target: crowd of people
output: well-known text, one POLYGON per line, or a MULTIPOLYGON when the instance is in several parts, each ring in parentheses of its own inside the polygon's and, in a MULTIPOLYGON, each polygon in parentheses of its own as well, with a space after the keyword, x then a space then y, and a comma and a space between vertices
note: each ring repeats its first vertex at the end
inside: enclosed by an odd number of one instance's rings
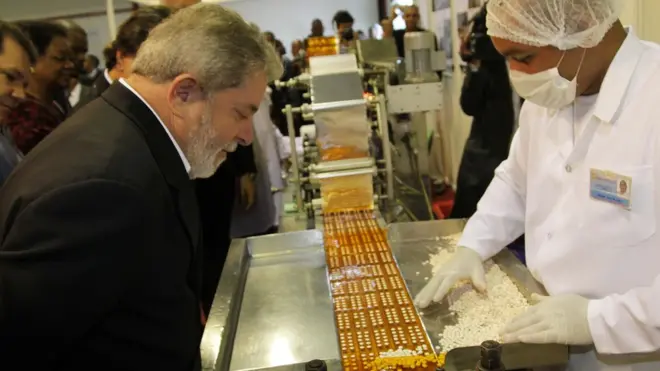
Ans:
MULTIPOLYGON (((200 340, 231 238, 277 231, 282 152, 277 116, 278 90, 267 87, 273 80, 291 78, 299 72, 307 43, 304 38, 291 44, 291 59, 272 32, 264 32, 227 8, 191 0, 168 0, 166 6, 136 8, 104 52, 105 68, 89 54, 86 31, 71 21, 0 23, 0 329, 0 369, 47 370, 200 370, 200 340)), ((414 300, 421 309, 441 300, 459 280, 469 280, 478 290, 487 290, 484 262, 525 232, 527 262, 531 272, 549 293, 504 328, 502 338, 508 342, 570 344, 569 370, 592 371, 614 370, 647 371, 660 369, 660 300, 660 284, 658 222, 660 206, 654 187, 660 180, 655 150, 659 143, 653 92, 659 75, 660 46, 642 41, 619 21, 622 0, 491 0, 473 20, 460 48, 467 72, 460 101, 464 111, 475 118, 459 173, 456 216, 470 217, 452 260, 441 267, 414 300), (512 89, 526 100, 514 135, 512 89)), ((385 36, 401 47, 405 32, 420 32, 418 7, 405 8, 406 30, 392 31, 390 17, 382 22, 385 36)), ((361 37, 349 12, 340 10, 333 19, 335 32, 346 45, 361 37)), ((310 37, 324 35, 323 23, 313 20, 310 37)))

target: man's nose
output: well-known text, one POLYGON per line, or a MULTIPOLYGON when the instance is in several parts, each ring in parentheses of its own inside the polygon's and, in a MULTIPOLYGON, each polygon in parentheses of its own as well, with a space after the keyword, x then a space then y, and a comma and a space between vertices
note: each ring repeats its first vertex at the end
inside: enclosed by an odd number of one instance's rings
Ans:
POLYGON ((239 131, 237 137, 241 145, 248 145, 252 143, 254 135, 252 119, 248 120, 240 126, 239 131))

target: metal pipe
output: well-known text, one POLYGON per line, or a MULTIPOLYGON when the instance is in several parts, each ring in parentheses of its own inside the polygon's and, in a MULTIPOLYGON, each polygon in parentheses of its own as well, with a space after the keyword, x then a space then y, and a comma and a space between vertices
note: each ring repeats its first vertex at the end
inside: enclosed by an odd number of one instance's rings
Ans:
POLYGON ((303 211, 303 202, 301 188, 302 190, 302 183, 300 177, 300 172, 295 137, 296 139, 295 132, 293 110, 292 106, 290 104, 285 106, 284 110, 283 110, 286 116, 289 139, 289 143, 291 147, 291 157, 293 172, 293 178, 294 186, 296 190, 294 195, 296 199, 297 211, 303 211))
POLYGON ((379 126, 381 130, 382 141, 386 172, 386 192, 389 199, 394 199, 393 172, 391 149, 388 126, 386 103, 386 99, 384 95, 380 94, 378 98, 377 120, 379 121, 379 126))
POLYGON ((108 22, 109 32, 109 36, 113 41, 116 37, 116 31, 117 29, 115 15, 114 0, 106 0, 106 14, 108 22))
POLYGON ((317 183, 321 180, 342 177, 360 175, 369 175, 367 174, 376 175, 377 173, 377 169, 374 165, 374 167, 368 168, 357 169, 338 171, 319 173, 312 173, 309 178, 311 183, 317 183))
POLYGON ((311 108, 313 112, 317 112, 321 111, 330 110, 360 106, 366 103, 364 99, 359 99, 355 100, 351 100, 332 102, 312 104, 311 108))

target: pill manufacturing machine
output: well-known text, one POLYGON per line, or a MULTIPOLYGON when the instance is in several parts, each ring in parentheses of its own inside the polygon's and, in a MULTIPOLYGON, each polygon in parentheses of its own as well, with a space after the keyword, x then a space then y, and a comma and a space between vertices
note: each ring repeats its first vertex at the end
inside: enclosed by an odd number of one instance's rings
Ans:
MULTIPOLYGON (((376 213, 366 213, 367 218, 355 223, 339 222, 336 214, 317 229, 233 241, 205 330, 201 347, 204 370, 305 370, 305 365, 312 360, 323 360, 328 370, 372 370, 373 364, 342 364, 342 357, 358 354, 358 347, 370 347, 364 358, 377 354, 395 341, 392 330, 396 328, 398 342, 411 350, 416 350, 422 339, 428 337, 434 348, 441 343, 443 330, 457 321, 456 315, 443 303, 412 314, 404 296, 409 294, 413 297, 421 290, 431 275, 431 266, 423 263, 440 248, 449 248, 448 236, 461 232, 465 221, 452 220, 390 224, 381 235, 376 229, 386 227, 376 213), (389 249, 393 262, 370 264, 369 254, 350 255, 350 249, 360 244, 365 249, 389 249), (335 245, 341 245, 356 269, 333 268, 335 263, 325 251, 335 245), (406 321, 421 319, 424 332, 421 337, 415 327, 402 326, 406 321), (363 274, 360 284, 338 285, 344 278, 363 274), (349 292, 363 289, 364 281, 378 291, 356 295, 349 292), (355 351, 351 353, 342 349, 351 335, 355 351), (368 224, 368 233, 360 235, 355 233, 361 223, 368 224), (387 289, 378 290, 378 284, 387 289), (357 340, 362 332, 362 342, 357 340)), ((538 345, 504 344, 503 349, 503 362, 508 371, 568 363, 568 348, 560 345, 538 345)), ((543 292, 526 268, 506 249, 494 258, 495 263, 508 275, 526 297, 543 292)), ((445 357, 444 370, 474 370, 479 358, 479 343, 473 346, 453 349, 445 357)), ((402 370, 423 369, 402 367, 402 370)), ((439 355, 446 351, 436 348, 439 355)))
POLYGON ((298 210, 307 212, 310 219, 322 208, 342 208, 341 204, 333 206, 340 199, 352 198, 347 193, 338 198, 336 192, 329 191, 345 183, 352 183, 356 185, 350 193, 365 197, 361 206, 368 208, 385 200, 392 200, 394 196, 393 172, 384 95, 365 97, 361 72, 355 54, 338 55, 313 57, 309 59, 309 74, 298 79, 297 83, 304 82, 308 87, 312 103, 297 107, 286 106, 285 112, 290 132, 294 132, 293 115, 300 114, 306 119, 315 122, 311 128, 303 127, 304 149, 302 157, 295 152, 295 139, 290 136, 292 171, 290 183, 294 190, 294 198, 298 210), (324 187, 327 198, 321 198, 321 191, 324 187), (372 145, 379 142, 379 149, 372 145))
MULTIPOLYGON (((356 43, 355 54, 330 55, 319 53, 308 60, 309 69, 302 76, 283 82, 276 82, 276 86, 308 90, 307 96, 312 102, 298 107, 287 106, 284 110, 290 132, 294 132, 294 115, 300 115, 312 125, 302 127, 303 152, 297 155, 295 138, 290 138, 292 171, 289 179, 297 211, 306 213, 311 222, 327 200, 322 199, 319 190, 324 184, 360 179, 365 185, 368 177, 372 182, 373 203, 387 215, 391 215, 393 205, 402 204, 401 193, 396 191, 397 182, 411 184, 419 182, 422 188, 416 192, 427 197, 413 202, 430 204, 428 193, 421 178, 429 175, 429 158, 428 133, 435 129, 437 113, 442 107, 443 91, 438 72, 446 67, 444 53, 435 51, 433 34, 428 32, 406 33, 405 44, 407 59, 401 64, 393 40, 361 40, 356 43), (391 120, 400 114, 409 114, 413 121, 400 127, 407 127, 405 150, 398 151, 399 155, 408 153, 409 162, 399 160, 396 165, 393 156, 397 149, 393 146, 391 120), (400 179, 394 178, 395 166, 403 166, 398 169, 400 179)), ((430 209, 430 205, 418 205, 414 209, 430 209)))
MULTIPOLYGON (((368 142, 369 122, 367 114, 373 107, 376 116, 384 114, 386 102, 379 93, 368 99, 361 95, 362 82, 354 55, 310 57, 311 73, 308 77, 312 104, 299 110, 314 119, 314 129, 307 141, 311 149, 299 164, 294 158, 294 177, 300 206, 318 217, 317 229, 237 240, 232 242, 204 334, 201 347, 204 370, 322 370, 369 371, 392 370, 475 369, 479 356, 482 338, 472 344, 458 341, 447 346, 447 330, 461 323, 461 318, 450 304, 453 294, 443 303, 418 312, 411 301, 431 276, 430 255, 453 248, 449 238, 462 230, 465 221, 455 220, 385 225, 378 202, 390 196, 392 190, 386 157, 387 147, 382 145, 383 157, 375 155, 368 142)), ((568 351, 566 346, 505 344, 502 348, 503 363, 511 370, 567 363, 568 351)), ((493 259, 525 298, 543 291, 523 265, 506 250, 493 259)), ((371 129, 386 140, 386 124, 378 121, 371 129)))

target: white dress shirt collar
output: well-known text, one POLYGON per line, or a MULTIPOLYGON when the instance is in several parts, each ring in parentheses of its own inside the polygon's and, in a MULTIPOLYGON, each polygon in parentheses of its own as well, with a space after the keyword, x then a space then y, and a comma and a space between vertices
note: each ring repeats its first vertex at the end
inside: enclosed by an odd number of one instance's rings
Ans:
POLYGON ((103 73, 104 76, 106 80, 110 85, 111 83, 112 85, 113 81, 109 74, 109 70, 107 69, 105 69, 103 73))
POLYGON ((187 173, 190 173, 191 167, 189 162, 178 144, 167 127, 165 125, 159 116, 140 94, 136 91, 122 78, 120 78, 119 82, 139 98, 151 111, 161 124, 168 136, 171 140, 177 151, 183 163, 187 173))
POLYGON ((72 107, 76 106, 80 100, 81 96, 82 89, 82 85, 79 83, 77 83, 70 93, 68 99, 71 106, 72 107))

